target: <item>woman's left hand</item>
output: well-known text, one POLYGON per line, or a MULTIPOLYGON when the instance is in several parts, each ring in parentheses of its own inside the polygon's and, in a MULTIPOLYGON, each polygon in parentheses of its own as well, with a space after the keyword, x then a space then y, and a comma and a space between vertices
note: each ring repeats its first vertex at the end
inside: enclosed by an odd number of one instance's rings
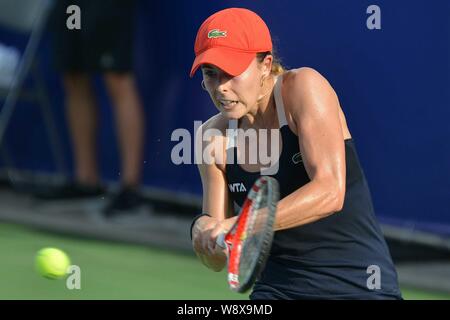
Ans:
POLYGON ((238 216, 233 216, 235 217, 228 218, 224 220, 219 221, 215 226, 211 232, 211 233, 210 237, 212 241, 210 241, 210 246, 209 248, 211 252, 214 252, 216 248, 216 244, 217 238, 220 234, 225 233, 227 233, 233 227, 236 222, 238 218, 238 216))

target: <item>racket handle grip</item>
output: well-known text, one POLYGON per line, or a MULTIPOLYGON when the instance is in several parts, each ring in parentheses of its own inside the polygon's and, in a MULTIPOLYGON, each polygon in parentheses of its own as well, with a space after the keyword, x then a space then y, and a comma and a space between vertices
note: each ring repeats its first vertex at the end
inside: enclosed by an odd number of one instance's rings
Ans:
POLYGON ((226 248, 225 237, 225 233, 220 233, 216 239, 216 244, 222 248, 226 248))

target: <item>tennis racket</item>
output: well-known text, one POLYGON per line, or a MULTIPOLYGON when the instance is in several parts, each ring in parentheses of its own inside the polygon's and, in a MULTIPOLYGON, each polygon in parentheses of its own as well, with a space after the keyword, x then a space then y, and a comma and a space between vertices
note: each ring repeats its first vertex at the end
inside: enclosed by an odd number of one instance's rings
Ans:
POLYGON ((219 247, 226 248, 227 256, 228 277, 227 278, 230 289, 239 293, 243 293, 250 289, 254 282, 260 274, 264 267, 270 251, 274 232, 273 227, 276 211, 276 206, 279 199, 279 188, 277 180, 271 177, 263 176, 258 179, 254 184, 247 197, 242 207, 237 220, 229 232, 218 235, 216 242, 219 247))

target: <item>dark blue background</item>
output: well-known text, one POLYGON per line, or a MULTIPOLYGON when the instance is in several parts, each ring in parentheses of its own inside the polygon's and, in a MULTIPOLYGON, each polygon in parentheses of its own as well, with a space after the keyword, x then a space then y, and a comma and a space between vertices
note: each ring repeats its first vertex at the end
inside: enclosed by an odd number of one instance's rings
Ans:
MULTIPOLYGON (((209 1, 159 1, 141 0, 138 5, 135 39, 135 68, 141 95, 145 105, 147 124, 144 175, 144 184, 174 191, 201 195, 201 184, 195 165, 173 166, 169 153, 176 142, 169 141, 172 131, 177 128, 187 128, 193 134, 193 120, 207 120, 216 110, 200 86, 200 75, 190 79, 188 75, 194 55, 193 46, 196 32, 202 21, 217 10, 227 7, 246 7, 255 11, 265 20, 271 30, 276 46, 284 64, 290 68, 306 66, 315 68, 327 78, 338 94, 370 185, 377 214, 386 221, 450 235, 450 210, 448 204, 450 196, 450 78, 450 1, 443 0, 351 1, 209 1), (373 4, 380 6, 382 30, 370 30, 366 29, 367 7, 373 4)), ((39 109, 32 105, 20 104, 7 133, 7 143, 18 167, 42 171, 54 171, 39 109)), ((120 168, 112 115, 108 100, 101 82, 97 81, 98 94, 101 100, 101 129, 99 133, 101 170, 104 179, 115 180, 119 177, 120 168)), ((62 92, 58 77, 52 65, 52 53, 46 36, 39 52, 54 109, 58 117, 58 128, 64 139, 68 162, 71 155, 62 101, 62 92)), ((22 39, 2 32, 0 40, 23 44, 22 39)))

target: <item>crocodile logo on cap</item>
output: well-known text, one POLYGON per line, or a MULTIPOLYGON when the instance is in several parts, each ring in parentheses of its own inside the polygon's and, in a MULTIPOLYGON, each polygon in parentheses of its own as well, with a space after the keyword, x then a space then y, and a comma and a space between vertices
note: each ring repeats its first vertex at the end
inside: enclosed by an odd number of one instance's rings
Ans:
POLYGON ((213 38, 226 37, 227 35, 227 31, 221 31, 218 29, 214 29, 208 32, 208 38, 213 38))

